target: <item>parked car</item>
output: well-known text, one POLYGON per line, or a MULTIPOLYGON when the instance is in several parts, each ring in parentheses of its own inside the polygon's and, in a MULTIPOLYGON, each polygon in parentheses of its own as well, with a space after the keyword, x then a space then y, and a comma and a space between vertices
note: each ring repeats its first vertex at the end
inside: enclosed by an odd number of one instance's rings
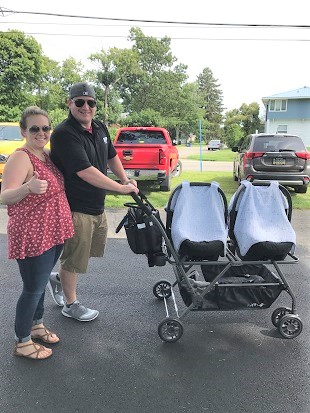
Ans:
POLYGON ((238 153, 233 163, 233 176, 235 181, 248 180, 252 182, 261 182, 275 180, 284 186, 292 187, 298 193, 306 193, 308 188, 310 173, 310 154, 307 150, 303 141, 299 136, 286 134, 250 134, 240 142, 238 146, 231 149, 238 153))
POLYGON ((9 155, 24 144, 24 140, 20 132, 19 123, 11 122, 0 122, 0 182, 2 181, 2 177, 4 166, 7 160, 9 155))
POLYGON ((213 140, 210 140, 207 146, 208 150, 220 150, 222 148, 222 144, 220 140, 215 139, 211 139, 213 140))

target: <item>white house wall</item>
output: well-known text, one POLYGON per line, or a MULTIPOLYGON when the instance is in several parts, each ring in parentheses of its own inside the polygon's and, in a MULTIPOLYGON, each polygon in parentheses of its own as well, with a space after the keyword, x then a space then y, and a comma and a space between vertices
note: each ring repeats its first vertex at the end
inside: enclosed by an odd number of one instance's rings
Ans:
POLYGON ((267 128, 266 133, 277 133, 278 127, 280 125, 287 125, 287 133, 297 135, 301 137, 306 145, 306 146, 310 146, 310 120, 287 120, 283 119, 279 120, 273 120, 271 119, 267 121, 267 128))

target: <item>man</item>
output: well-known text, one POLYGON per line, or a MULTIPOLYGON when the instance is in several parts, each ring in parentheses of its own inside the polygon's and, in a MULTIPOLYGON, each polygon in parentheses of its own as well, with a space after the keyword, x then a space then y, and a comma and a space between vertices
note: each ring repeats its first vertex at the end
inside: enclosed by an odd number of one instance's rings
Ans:
POLYGON ((67 102, 70 111, 68 118, 56 127, 51 137, 51 159, 64 175, 66 192, 71 210, 74 225, 75 235, 65 243, 63 252, 60 258, 60 281, 55 273, 52 273, 48 286, 54 300, 58 305, 63 307, 62 314, 67 317, 82 321, 92 321, 98 316, 99 312, 84 306, 77 300, 77 273, 86 273, 89 257, 96 257, 103 256, 107 235, 107 222, 104 210, 104 205, 106 190, 126 194, 133 192, 138 193, 137 184, 134 180, 128 180, 120 160, 111 142, 108 130, 104 124, 94 120, 96 109, 96 97, 94 89, 91 85, 83 82, 74 84, 71 88, 67 102), (107 166, 118 177, 121 183, 114 181, 107 176, 107 166))

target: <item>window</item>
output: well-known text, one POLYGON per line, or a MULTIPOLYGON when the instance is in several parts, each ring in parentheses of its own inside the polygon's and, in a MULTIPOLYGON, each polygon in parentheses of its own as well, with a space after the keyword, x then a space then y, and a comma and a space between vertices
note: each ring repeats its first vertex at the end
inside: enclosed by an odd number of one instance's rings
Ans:
POLYGON ((305 146, 301 138, 297 136, 288 136, 284 137, 279 135, 269 135, 265 136, 259 136, 255 138, 253 146, 253 152, 279 151, 279 152, 287 150, 301 152, 305 151, 305 146))
POLYGON ((124 131, 122 132, 121 132, 118 138, 118 143, 121 144, 165 144, 166 140, 162 132, 152 131, 124 131))
POLYGON ((23 141, 23 138, 20 131, 20 127, 16 125, 0 125, 0 140, 17 141, 23 141))
POLYGON ((286 111, 287 109, 287 100, 282 100, 278 99, 280 100, 270 100, 270 104, 269 111, 286 111))

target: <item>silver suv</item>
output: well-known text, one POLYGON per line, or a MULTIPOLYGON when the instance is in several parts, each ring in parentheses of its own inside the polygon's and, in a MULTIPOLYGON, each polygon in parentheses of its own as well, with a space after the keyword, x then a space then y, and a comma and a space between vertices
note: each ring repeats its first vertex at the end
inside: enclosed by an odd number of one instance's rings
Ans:
POLYGON ((272 180, 277 180, 281 185, 293 188, 298 193, 306 193, 308 188, 310 173, 310 155, 301 138, 295 135, 281 134, 250 134, 239 142, 239 146, 231 148, 233 152, 238 152, 233 164, 233 176, 236 182, 245 179, 254 182, 266 182, 272 180))

